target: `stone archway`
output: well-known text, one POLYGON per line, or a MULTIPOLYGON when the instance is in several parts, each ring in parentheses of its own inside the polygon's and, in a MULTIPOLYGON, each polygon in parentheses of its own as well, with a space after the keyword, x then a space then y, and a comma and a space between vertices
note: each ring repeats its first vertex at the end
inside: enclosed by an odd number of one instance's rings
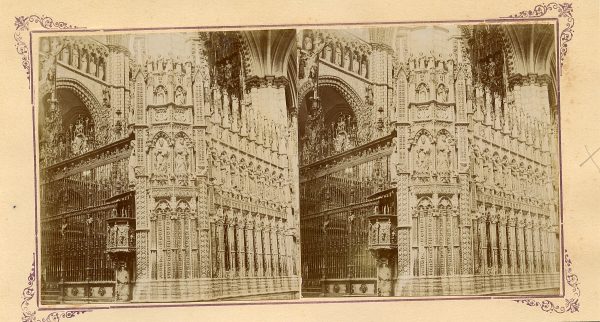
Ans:
POLYGON ((94 121, 94 123, 99 125, 102 123, 101 120, 108 120, 110 115, 108 113, 108 109, 103 108, 102 104, 98 100, 94 94, 84 85, 79 81, 75 79, 67 78, 58 78, 56 81, 56 90, 63 89, 69 90, 75 94, 78 97, 88 110, 94 121))
MULTIPOLYGON (((348 109, 352 116, 353 122, 356 126, 356 134, 354 137, 352 146, 356 146, 368 142, 371 138, 372 120, 372 116, 367 104, 360 96, 354 88, 345 81, 335 76, 320 76, 318 85, 320 91, 319 96, 324 108, 321 112, 324 114, 319 117, 323 118, 323 123, 330 123, 332 108, 325 108, 328 93, 333 94, 339 98, 348 109)), ((309 117, 310 104, 309 100, 310 94, 314 89, 314 83, 307 81, 298 89, 298 117, 300 136, 305 133, 305 124, 307 124, 309 117)))
MULTIPOLYGON (((357 92, 346 82, 340 78, 333 76, 320 76, 319 79, 319 88, 324 87, 330 87, 334 89, 343 96, 346 101, 350 106, 355 113, 361 110, 365 104, 363 100, 357 92)), ((310 81, 304 83, 298 90, 298 96, 300 99, 299 106, 303 106, 306 103, 304 98, 308 93, 314 89, 314 84, 310 81)))

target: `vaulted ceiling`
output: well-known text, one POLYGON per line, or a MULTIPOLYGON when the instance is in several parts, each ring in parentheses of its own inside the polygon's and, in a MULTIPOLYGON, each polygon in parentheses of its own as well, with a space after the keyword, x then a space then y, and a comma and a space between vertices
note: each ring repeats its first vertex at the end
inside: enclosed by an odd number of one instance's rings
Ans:
POLYGON ((557 100, 557 70, 556 45, 555 26, 552 24, 538 23, 540 24, 508 24, 503 26, 505 34, 512 52, 512 65, 510 71, 511 75, 520 75, 525 76, 530 74, 543 75, 547 75, 550 79, 549 86, 550 106, 555 105, 557 100))
POLYGON ((295 52, 295 30, 261 30, 243 31, 242 34, 250 52, 251 58, 250 68, 253 75, 258 77, 271 76, 277 77, 282 76, 286 77, 287 73, 288 61, 292 52, 295 52))
POLYGON ((505 32, 512 48, 513 52, 513 60, 512 73, 524 75, 533 74, 544 75, 542 74, 550 75, 555 72, 554 64, 555 60, 555 46, 554 25, 548 24, 511 24, 504 26, 505 32))

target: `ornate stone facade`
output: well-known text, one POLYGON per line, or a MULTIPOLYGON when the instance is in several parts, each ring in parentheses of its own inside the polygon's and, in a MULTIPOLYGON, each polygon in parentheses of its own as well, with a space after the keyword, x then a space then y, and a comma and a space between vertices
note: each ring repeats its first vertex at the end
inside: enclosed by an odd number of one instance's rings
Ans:
MULTIPOLYGON (((299 96, 300 126, 302 263, 305 294, 407 296, 486 294, 559 289, 560 256, 558 228, 558 156, 556 112, 552 77, 555 59, 540 60, 527 69, 527 57, 516 57, 513 48, 517 42, 532 41, 522 35, 523 27, 452 27, 422 26, 378 28, 358 30, 301 30, 297 36, 300 67, 299 96), (367 238, 355 240, 353 226, 341 223, 342 217, 357 217, 365 221, 362 231, 367 238), (380 140, 389 140, 394 148, 382 154, 375 147, 380 140), (312 189, 332 184, 325 198, 316 196, 312 189), (358 251, 368 247, 376 261, 366 260, 358 251), (369 196, 355 197, 366 184, 370 187, 369 196), (392 235, 381 243, 382 227, 392 235), (320 229, 311 229, 315 222, 328 223, 320 229), (362 211, 364 205, 371 205, 374 210, 362 211), (353 171, 362 167, 370 168, 368 172, 353 171), (383 184, 375 183, 381 172, 383 184), (319 248, 320 242, 330 246, 319 248)), ((552 28, 536 27, 536 32, 552 32, 552 28)), ((553 52, 535 54, 553 58, 553 52)))
MULTIPOLYGON (((149 302, 265 298, 295 298, 299 297, 297 190, 292 186, 297 179, 295 100, 286 99, 294 90, 295 51, 291 50, 295 32, 291 30, 197 33, 155 36, 133 35, 45 38, 41 42, 41 68, 48 71, 40 80, 40 149, 43 187, 42 225, 49 227, 42 234, 42 264, 47 272, 46 303, 88 301, 122 301, 149 302), (70 212, 51 206, 62 202, 48 193, 60 184, 75 197, 94 200, 101 214, 91 219, 100 230, 81 230, 70 212), (102 259, 102 281, 95 281, 96 276, 68 276, 91 270, 86 257, 103 258, 110 253, 109 260, 102 259), (94 250, 80 249, 81 255, 63 252, 91 238, 99 238, 94 250), (181 55, 151 56, 154 47, 169 45, 181 55), (120 174, 119 189, 107 191, 90 189, 105 183, 114 183, 116 173, 120 174), (62 226, 70 235, 56 235, 56 227, 62 226), (254 39, 272 39, 257 47, 254 39), (104 288, 102 296, 90 283, 104 288), (113 151, 118 142, 125 152, 113 151), (83 164, 73 159, 93 160, 83 164), (126 194, 128 198, 117 197, 117 193, 126 194)), ((88 202, 73 205, 76 211, 93 212, 88 202)))

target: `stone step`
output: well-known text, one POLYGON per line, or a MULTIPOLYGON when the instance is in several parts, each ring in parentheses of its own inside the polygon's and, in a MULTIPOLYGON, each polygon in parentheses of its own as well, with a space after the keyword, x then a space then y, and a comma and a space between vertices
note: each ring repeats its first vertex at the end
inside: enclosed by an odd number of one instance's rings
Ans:
POLYGON ((315 291, 308 292, 306 291, 302 291, 301 296, 304 298, 310 298, 317 297, 321 297, 322 295, 321 291, 315 291))

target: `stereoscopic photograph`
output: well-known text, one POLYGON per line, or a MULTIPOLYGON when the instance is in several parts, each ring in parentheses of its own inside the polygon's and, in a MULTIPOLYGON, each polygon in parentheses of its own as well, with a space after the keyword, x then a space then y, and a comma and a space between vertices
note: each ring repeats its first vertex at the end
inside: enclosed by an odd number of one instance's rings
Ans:
POLYGON ((556 39, 554 24, 456 24, 393 25, 338 29, 326 28, 211 31, 110 32, 39 37, 35 76, 39 205, 37 268, 41 305, 267 300, 334 297, 408 297, 516 295, 558 295, 561 289, 560 182, 556 39))

